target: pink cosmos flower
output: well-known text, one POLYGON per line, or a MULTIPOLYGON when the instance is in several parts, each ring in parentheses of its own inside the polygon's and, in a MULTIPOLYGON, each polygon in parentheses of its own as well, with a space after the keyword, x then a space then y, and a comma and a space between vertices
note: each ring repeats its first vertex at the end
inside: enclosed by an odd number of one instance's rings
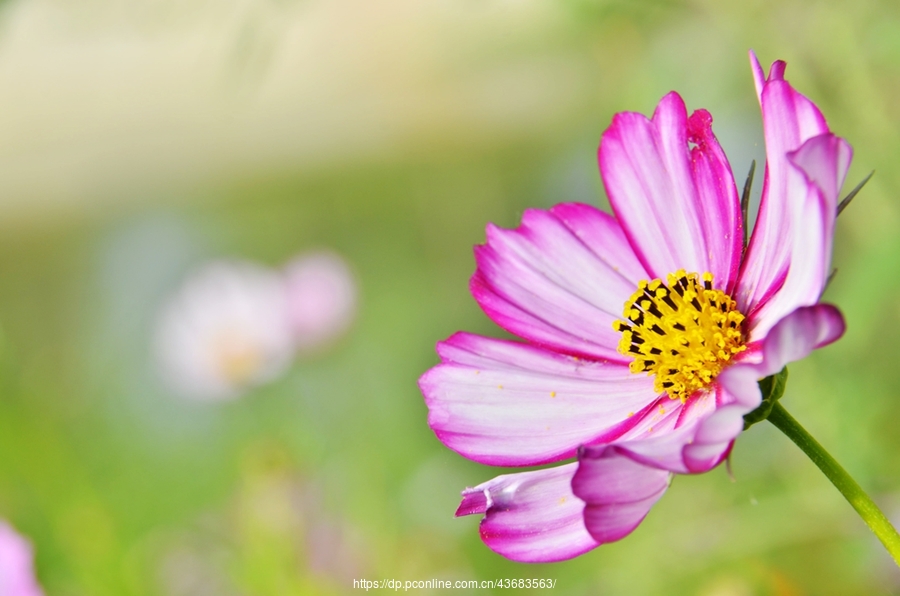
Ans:
POLYGON ((767 159, 759 216, 746 250, 737 188, 728 162, 711 129, 712 117, 703 109, 688 115, 682 98, 673 91, 661 100, 652 118, 629 112, 617 114, 600 142, 599 164, 614 216, 583 204, 559 204, 547 211, 527 210, 520 227, 512 231, 487 226, 487 243, 475 248, 477 267, 470 289, 485 312, 503 328, 527 341, 523 343, 457 333, 436 347, 442 362, 422 376, 419 383, 429 409, 429 424, 443 444, 474 461, 496 466, 534 466, 578 457, 576 461, 545 469, 504 475, 464 491, 457 515, 482 514, 481 537, 490 548, 514 561, 543 562, 567 559, 632 533, 668 487, 673 474, 705 472, 724 461, 743 426, 743 416, 762 402, 757 381, 841 337, 846 325, 836 307, 818 302, 828 278, 838 195, 853 153, 848 143, 831 133, 819 109, 784 80, 785 62, 775 61, 766 77, 753 52, 749 53, 763 118, 767 159))
POLYGON ((33 563, 33 550, 31 544, 21 536, 6 522, 0 520, 0 596, 42 596, 43 592, 35 578, 33 563))

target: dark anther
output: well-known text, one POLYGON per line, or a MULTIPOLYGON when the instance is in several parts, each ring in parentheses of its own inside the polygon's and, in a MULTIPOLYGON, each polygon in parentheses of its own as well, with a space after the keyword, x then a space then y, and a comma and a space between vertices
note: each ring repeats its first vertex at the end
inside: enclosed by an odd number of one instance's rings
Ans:
POLYGON ((666 381, 662 383, 662 386, 667 389, 673 386, 674 384, 675 383, 668 381, 666 381))
POLYGON ((635 315, 628 318, 638 326, 642 326, 644 321, 644 319, 643 312, 640 311, 635 315))
POLYGON ((632 336, 632 343, 638 345, 642 344, 646 341, 635 331, 632 336))
POLYGON ((704 280, 704 286, 706 290, 710 290, 712 289, 711 282, 707 280, 704 280))
POLYGON ((667 374, 672 375, 676 374, 678 372, 677 369, 676 369, 671 368, 667 370, 667 374))
POLYGON ((701 305, 697 299, 698 298, 692 298, 691 303, 697 311, 702 311, 702 309, 701 305))
POLYGON ((656 324, 654 324, 650 329, 659 335, 666 335, 666 334, 662 328, 661 328, 656 324))
POLYGON ((632 345, 629 347, 629 351, 635 354, 641 354, 641 351, 639 347, 635 345, 632 345))
POLYGON ((672 356, 678 356, 679 354, 680 353, 676 350, 672 349, 670 351, 672 356))
POLYGON ((663 319, 663 314, 654 303, 651 303, 649 307, 648 306, 647 311, 651 313, 659 319, 663 319))
POLYGON ((673 328, 674 328, 680 331, 685 331, 686 329, 681 323, 675 322, 677 323, 673 324, 673 328))
POLYGON ((667 293, 663 296, 662 300, 671 308, 676 311, 678 310, 677 306, 667 293))
POLYGON ((654 355, 658 355, 662 353, 662 352, 663 351, 658 348, 654 347, 650 349, 650 353, 654 355))

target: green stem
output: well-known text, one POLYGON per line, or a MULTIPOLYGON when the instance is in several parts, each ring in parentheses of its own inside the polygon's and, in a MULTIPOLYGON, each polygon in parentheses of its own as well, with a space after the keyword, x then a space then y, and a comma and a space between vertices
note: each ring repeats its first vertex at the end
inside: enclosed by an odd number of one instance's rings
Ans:
POLYGON ((882 543, 899 567, 900 565, 900 536, 883 513, 859 485, 829 453, 787 412, 781 404, 776 402, 768 418, 774 425, 791 439, 819 468, 842 494, 882 543))

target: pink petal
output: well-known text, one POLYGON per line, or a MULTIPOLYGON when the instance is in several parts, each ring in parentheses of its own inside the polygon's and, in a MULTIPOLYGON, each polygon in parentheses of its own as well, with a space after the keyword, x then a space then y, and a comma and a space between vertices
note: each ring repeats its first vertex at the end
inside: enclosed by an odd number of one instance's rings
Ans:
POLYGON ((36 580, 33 563, 34 556, 32 547, 28 540, 19 535, 8 523, 0 520, 0 596, 42 596, 43 592, 36 580))
POLYGON ((572 558, 596 547, 599 543, 591 537, 583 524, 584 503, 572 494, 572 478, 578 464, 569 464, 547 469, 499 476, 474 488, 466 489, 457 515, 486 514, 480 525, 481 539, 494 551, 513 560, 523 562, 552 562, 572 558))
POLYGON ((613 216, 590 205, 579 203, 561 203, 553 206, 549 211, 556 217, 600 259, 609 262, 613 269, 632 284, 636 285, 638 281, 647 278, 647 273, 635 255, 619 223, 613 216))
POLYGON ((756 367, 760 378, 774 374, 782 369, 786 364, 805 358, 815 349, 826 346, 840 338, 846 329, 846 325, 842 315, 837 308, 829 304, 819 304, 814 306, 799 308, 776 324, 766 337, 763 348, 763 362, 756 367))
POLYGON ((612 328, 613 321, 622 317, 624 303, 645 275, 616 221, 610 216, 586 205, 559 205, 551 211, 529 210, 525 212, 521 226, 513 231, 489 226, 487 244, 476 247, 477 270, 471 281, 471 292, 487 314, 503 328, 524 338, 559 351, 622 362, 627 360, 615 350, 621 335, 612 328))
POLYGON ((698 423, 696 432, 691 442, 684 447, 682 454, 686 468, 692 473, 700 473, 708 471, 723 461, 728 454, 735 439, 743 430, 743 416, 754 409, 745 407, 741 404, 732 404, 719 409, 698 423))
POLYGON ((697 110, 689 119, 681 96, 673 92, 661 99, 651 121, 641 114, 625 112, 616 115, 611 126, 603 135, 599 152, 600 169, 614 211, 641 261, 652 276, 661 278, 682 268, 688 271, 713 273, 716 287, 730 290, 737 271, 741 252, 742 232, 737 191, 729 165, 711 129, 712 119, 705 110, 697 110))
POLYGON ((736 364, 723 371, 716 380, 720 384, 751 412, 761 401, 761 394, 756 381, 776 373, 789 363, 803 359, 815 349, 826 346, 840 338, 846 329, 846 325, 842 315, 837 308, 829 304, 818 304, 814 306, 800 308, 781 320, 769 332, 762 347, 762 361, 753 363, 736 364))
POLYGON ((800 223, 788 239, 791 243, 789 267, 782 286, 761 306, 750 315, 750 340, 754 341, 763 337, 773 325, 797 308, 817 303, 823 291, 830 269, 833 236, 838 198, 852 155, 852 148, 842 139, 829 133, 810 138, 797 150, 788 154, 788 158, 795 171, 791 177, 792 220, 800 223))
POLYGON ((443 362, 423 375, 419 383, 429 409, 429 424, 443 444, 467 457, 486 464, 507 466, 534 465, 574 456, 579 445, 600 441, 611 441, 652 423, 660 402, 670 402, 667 397, 660 398, 653 392, 653 378, 631 373, 626 366, 585 360, 552 352, 526 344, 458 333, 437 346, 443 362))
MULTIPOLYGON (((682 474, 705 472, 722 462, 729 452, 733 441, 743 429, 743 415, 755 408, 758 402, 738 400, 716 382, 708 391, 692 397, 680 411, 676 410, 678 421, 676 426, 664 425, 654 427, 653 432, 638 433, 630 431, 608 446, 618 453, 646 466, 682 474)), ((751 383, 757 384, 755 377, 751 383)))
POLYGON ((758 382, 761 378, 757 371, 757 366, 752 363, 740 363, 727 368, 717 377, 716 382, 722 387, 725 392, 733 397, 736 403, 743 405, 749 412, 759 406, 762 400, 758 382))
POLYGON ((839 194, 849 168, 853 153, 851 146, 843 139, 830 133, 807 140, 798 150, 788 154, 789 161, 805 175, 809 182, 813 183, 820 191, 824 199, 832 204, 836 211, 839 194))
POLYGON ((575 495, 586 503, 584 511, 584 523, 593 539, 602 544, 619 540, 632 532, 646 516, 652 506, 666 492, 672 475, 667 471, 642 465, 621 454, 611 447, 598 446, 584 449, 579 455, 578 470, 572 481, 572 488, 575 495))
POLYGON ((683 455, 684 447, 692 442, 699 421, 696 420, 668 432, 659 432, 654 435, 637 439, 617 442, 613 446, 617 452, 637 462, 647 466, 683 474, 691 472, 684 461, 683 455))
POLYGON ((793 89, 784 79, 785 64, 780 61, 773 64, 767 80, 761 81, 761 69, 755 55, 751 52, 751 64, 762 110, 767 159, 760 210, 742 267, 736 296, 740 311, 749 313, 768 300, 780 287, 786 276, 794 248, 793 236, 803 227, 797 217, 797 205, 805 201, 807 185, 802 175, 789 161, 788 153, 795 151, 809 139, 829 132, 826 122, 818 108, 807 98, 793 89))

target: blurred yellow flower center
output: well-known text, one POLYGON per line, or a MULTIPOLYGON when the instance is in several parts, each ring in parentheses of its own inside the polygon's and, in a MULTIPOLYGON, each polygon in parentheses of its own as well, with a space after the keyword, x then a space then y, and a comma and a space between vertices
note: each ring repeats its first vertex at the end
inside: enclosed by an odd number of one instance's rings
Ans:
POLYGON ((743 340, 742 323, 745 318, 729 295, 712 287, 713 275, 707 272, 701 275, 680 270, 673 274, 668 274, 665 285, 661 279, 639 282, 637 291, 625 302, 623 315, 626 321, 614 321, 614 328, 623 334, 617 349, 621 354, 633 357, 630 367, 632 373, 646 372, 655 376, 654 389, 659 393, 666 392, 673 399, 680 399, 683 403, 696 391, 709 385, 735 355, 746 349, 743 340))
POLYGON ((238 333, 232 331, 218 334, 212 346, 214 361, 218 367, 218 371, 227 382, 237 385, 244 385, 252 381, 262 367, 264 360, 262 351, 256 343, 238 333))

